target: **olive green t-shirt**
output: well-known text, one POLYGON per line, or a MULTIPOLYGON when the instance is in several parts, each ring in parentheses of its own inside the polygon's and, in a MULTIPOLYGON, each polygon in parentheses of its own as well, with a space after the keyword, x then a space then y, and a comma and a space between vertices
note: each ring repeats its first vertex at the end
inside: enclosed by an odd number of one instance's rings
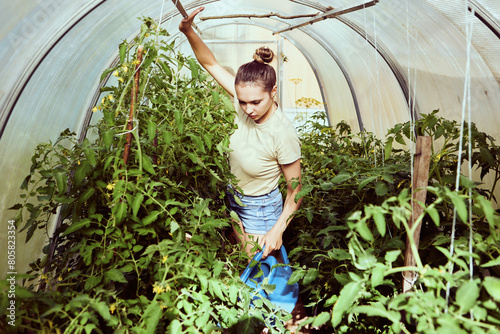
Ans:
POLYGON ((239 181, 238 185, 243 191, 244 195, 253 196, 259 196, 269 193, 277 187, 282 172, 281 165, 292 163, 301 158, 301 146, 296 129, 284 114, 279 107, 269 119, 262 124, 258 124, 244 113, 235 98, 235 108, 237 112, 235 123, 239 126, 230 139, 230 147, 233 151, 229 153, 231 171, 239 181))

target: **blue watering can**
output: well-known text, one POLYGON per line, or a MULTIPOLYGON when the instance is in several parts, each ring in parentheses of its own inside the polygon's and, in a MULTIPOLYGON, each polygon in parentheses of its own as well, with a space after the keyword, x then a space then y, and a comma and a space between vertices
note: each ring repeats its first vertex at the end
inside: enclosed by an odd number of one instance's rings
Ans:
POLYGON ((272 304, 291 313, 295 306, 298 299, 299 291, 299 286, 297 282, 291 285, 287 284, 287 283, 292 274, 292 270, 288 264, 289 263, 286 251, 283 245, 280 250, 283 263, 287 265, 287 266, 272 267, 280 262, 273 256, 269 256, 262 260, 263 251, 259 252, 254 256, 253 261, 246 268, 240 277, 247 285, 255 290, 259 289, 260 285, 267 276, 269 285, 276 285, 274 291, 267 293, 261 290, 260 294, 264 297, 270 300, 272 304), (263 273, 260 277, 258 275, 261 269, 263 273), (254 261, 259 263, 251 266, 254 261))

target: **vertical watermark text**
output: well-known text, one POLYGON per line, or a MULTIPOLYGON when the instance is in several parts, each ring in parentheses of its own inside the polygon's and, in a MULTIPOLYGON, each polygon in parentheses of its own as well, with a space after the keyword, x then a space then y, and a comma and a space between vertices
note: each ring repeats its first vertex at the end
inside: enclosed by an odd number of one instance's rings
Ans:
POLYGON ((15 220, 9 220, 7 227, 7 260, 8 268, 7 272, 8 290, 8 299, 7 314, 6 314, 8 321, 7 321, 10 326, 15 326, 16 314, 16 274, 17 276, 16 267, 16 229, 15 220))

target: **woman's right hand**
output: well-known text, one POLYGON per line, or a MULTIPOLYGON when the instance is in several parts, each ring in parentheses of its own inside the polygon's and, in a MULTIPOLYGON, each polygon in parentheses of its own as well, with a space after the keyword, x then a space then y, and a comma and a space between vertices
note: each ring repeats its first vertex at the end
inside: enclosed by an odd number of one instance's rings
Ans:
POLYGON ((204 7, 199 7, 199 8, 190 13, 187 18, 185 18, 180 22, 179 26, 179 30, 184 33, 185 33, 190 29, 192 29, 192 24, 194 19, 200 12, 204 10, 204 7))

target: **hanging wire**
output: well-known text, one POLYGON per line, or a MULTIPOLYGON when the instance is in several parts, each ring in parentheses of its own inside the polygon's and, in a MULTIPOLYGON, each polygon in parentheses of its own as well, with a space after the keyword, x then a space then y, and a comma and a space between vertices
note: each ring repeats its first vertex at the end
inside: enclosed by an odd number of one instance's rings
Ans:
MULTIPOLYGON (((371 71, 372 65, 371 56, 368 57, 368 78, 370 109, 370 113, 372 120, 372 129, 376 128, 375 127, 374 115, 373 110, 373 101, 371 83, 371 71)), ((370 49, 370 47, 367 28, 368 28, 367 24, 366 9, 365 5, 363 5, 364 23, 365 39, 368 49, 370 49)), ((376 153, 374 148, 374 159, 375 169, 377 166, 376 153)))
MULTIPOLYGON (((410 183, 412 187, 412 195, 414 190, 413 188, 414 170, 414 157, 416 138, 414 131, 413 113, 412 106, 412 100, 415 99, 415 96, 412 97, 411 90, 411 55, 410 34, 409 3, 410 0, 406 0, 406 33, 408 56, 407 83, 408 95, 408 108, 410 127, 411 131, 410 132, 410 168, 411 176, 410 183)), ((413 208, 413 195, 411 197, 411 205, 413 208)))
MULTIPOLYGON (((162 17, 163 17, 163 13, 164 5, 166 0, 161 0, 162 3, 160 11, 160 15, 158 19, 158 24, 157 22, 156 30, 155 43, 158 44, 159 42, 159 35, 162 17)), ((145 87, 148 87, 149 82, 151 77, 151 73, 153 72, 150 71, 147 76, 145 87)), ((145 91, 144 89, 141 99, 139 101, 145 102, 144 101, 144 99, 145 91)))
MULTIPOLYGON (((377 82, 378 104, 379 119, 380 131, 381 135, 383 135, 382 118, 381 96, 380 85, 379 70, 378 53, 377 30, 375 14, 375 9, 374 6, 372 10, 373 12, 373 18, 374 36, 375 54, 376 74, 377 82)), ((382 165, 384 165, 385 164, 384 159, 385 154, 384 151, 384 145, 382 145, 382 165)), ((374 145, 375 158, 375 162, 376 160, 376 147, 374 145)))
MULTIPOLYGON (((460 132, 460 138, 458 156, 455 189, 458 193, 461 170, 461 166, 460 162, 463 154, 463 139, 465 116, 467 108, 468 106, 469 120, 469 152, 471 152, 470 123, 470 82, 471 76, 470 72, 471 54, 470 54, 472 39, 473 15, 474 10, 472 10, 472 14, 469 16, 468 4, 468 0, 465 0, 465 17, 466 47, 466 56, 467 54, 462 106, 462 112, 460 132)), ((450 250, 450 257, 453 257, 455 249, 455 239, 457 215, 456 208, 453 209, 453 219, 451 235, 450 250)), ((449 305, 450 283, 448 280, 446 291, 446 313, 449 305)), ((469 243, 469 250, 472 246, 472 225, 470 212, 469 215, 470 230, 469 243)), ((454 269, 453 261, 452 263, 451 261, 449 273, 452 274, 454 269)), ((469 174, 471 171, 471 157, 469 154, 469 174)), ((469 213, 471 209, 471 202, 469 201, 469 213)), ((470 259, 470 268, 472 268, 472 259, 470 259)), ((468 178, 472 177, 470 173, 468 178)), ((470 191, 469 193, 469 198, 470 200, 470 191)), ((471 275, 473 275, 472 270, 471 271, 471 275)))
MULTIPOLYGON (((414 81, 413 85, 411 84, 412 78, 411 72, 412 60, 412 49, 410 41, 412 40, 410 33, 410 22, 409 8, 410 0, 406 0, 406 33, 408 57, 407 70, 407 80, 408 100, 407 104, 410 128, 410 140, 409 144, 410 156, 410 176, 411 194, 410 201, 411 207, 413 207, 414 201, 413 194, 415 190, 413 186, 414 178, 414 156, 416 149, 415 117, 414 119, 415 111, 416 90, 417 84, 417 55, 414 56, 414 81), (413 87, 413 94, 412 91, 412 85, 413 87)), ((403 279, 411 286, 413 287, 418 278, 417 274, 410 280, 402 273, 403 279)), ((415 29, 414 46, 414 50, 417 50, 418 32, 416 28, 415 29)), ((418 6, 415 13, 418 18, 419 8, 418 6)), ((419 21, 415 17, 414 22, 419 21)))
MULTIPOLYGON (((469 187, 468 193, 469 215, 468 214, 469 222, 469 262, 470 280, 473 281, 474 272, 473 267, 473 259, 472 255, 473 251, 473 232, 472 209, 472 188, 469 187)), ((470 74, 469 76, 469 82, 467 94, 468 106, 468 174, 471 179, 472 171, 472 141, 471 118, 471 93, 470 74)), ((467 45, 468 59, 470 59, 471 46, 472 40, 473 26, 473 22, 475 15, 475 10, 473 7, 470 16, 470 30, 468 36, 467 45)), ((473 310, 472 308, 470 311, 470 319, 473 320, 474 319, 473 310)))

